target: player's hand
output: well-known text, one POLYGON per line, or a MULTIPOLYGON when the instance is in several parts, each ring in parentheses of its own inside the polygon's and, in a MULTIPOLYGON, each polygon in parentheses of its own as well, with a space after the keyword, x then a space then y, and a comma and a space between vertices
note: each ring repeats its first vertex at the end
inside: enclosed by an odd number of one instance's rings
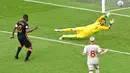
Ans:
POLYGON ((10 39, 13 39, 14 37, 15 36, 11 36, 10 39))
POLYGON ((110 15, 110 12, 108 12, 104 15, 107 17, 111 16, 110 15))
POLYGON ((105 52, 108 52, 109 50, 110 49, 105 49, 105 52))
POLYGON ((35 30, 38 29, 38 26, 35 26, 34 30, 35 28, 35 30))
POLYGON ((111 19, 110 22, 110 24, 113 24, 114 23, 114 19, 111 19))

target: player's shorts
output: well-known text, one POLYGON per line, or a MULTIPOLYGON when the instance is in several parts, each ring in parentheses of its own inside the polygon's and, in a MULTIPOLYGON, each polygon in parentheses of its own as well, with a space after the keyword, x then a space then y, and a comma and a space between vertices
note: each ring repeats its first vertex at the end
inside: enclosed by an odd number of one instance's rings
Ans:
POLYGON ((84 29, 87 27, 76 27, 75 30, 76 28, 76 33, 79 34, 84 31, 84 29))
POLYGON ((25 46, 27 48, 31 47, 31 43, 28 37, 24 35, 19 35, 17 36, 19 41, 19 42, 21 46, 25 46))
POLYGON ((77 38, 84 38, 89 36, 93 33, 91 31, 90 33, 90 28, 86 27, 76 27, 77 38))
POLYGON ((89 71, 90 70, 99 69, 99 65, 97 64, 88 64, 89 71))
POLYGON ((84 38, 88 36, 89 35, 80 34, 76 34, 77 36, 77 38, 84 38))

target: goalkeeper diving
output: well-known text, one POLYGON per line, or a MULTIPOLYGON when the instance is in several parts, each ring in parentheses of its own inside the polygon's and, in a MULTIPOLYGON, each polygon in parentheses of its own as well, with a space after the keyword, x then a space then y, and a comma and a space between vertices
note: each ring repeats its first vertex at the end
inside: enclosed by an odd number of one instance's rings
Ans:
POLYGON ((111 19, 109 23, 109 26, 105 26, 106 22, 106 18, 110 16, 110 13, 105 13, 107 14, 103 15, 96 20, 97 21, 92 24, 85 26, 73 28, 57 29, 54 30, 57 32, 76 32, 76 34, 64 35, 63 35, 58 39, 61 40, 65 38, 83 38, 88 37, 95 33, 105 30, 107 30, 111 28, 113 23, 114 23, 114 19, 111 19))

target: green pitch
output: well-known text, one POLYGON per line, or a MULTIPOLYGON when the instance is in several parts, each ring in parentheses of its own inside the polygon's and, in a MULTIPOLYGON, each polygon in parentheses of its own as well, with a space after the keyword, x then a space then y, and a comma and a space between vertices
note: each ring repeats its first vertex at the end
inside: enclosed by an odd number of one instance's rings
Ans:
MULTIPOLYGON (((33 52, 30 58, 32 60, 29 62, 25 63, 24 60, 27 50, 26 48, 23 48, 20 54, 20 59, 18 60, 14 59, 14 56, 16 52, 17 48, 19 44, 16 37, 16 35, 14 40, 9 39, 11 35, 7 33, 4 33, 0 32, 0 43, 1 41, 0 48, 1 48, 0 53, 0 73, 87 73, 88 71, 87 65, 86 62, 86 57, 83 57, 81 53, 83 49, 84 48, 80 46, 76 46, 69 44, 65 44, 54 41, 53 42, 41 39, 34 38, 30 38, 33 44, 33 52)), ((29 24, 30 28, 34 28, 36 26, 34 25, 39 25, 39 29, 31 33, 29 33, 29 35, 43 38, 47 38, 53 40, 57 40, 58 42, 58 38, 63 34, 71 34, 69 33, 62 33, 54 32, 55 27, 56 28, 64 28, 69 27, 84 26, 93 23, 98 17, 102 15, 101 13, 92 12, 83 10, 73 9, 55 6, 44 4, 38 3, 34 3, 21 0, 0 0, 0 31, 6 31, 11 32, 13 28, 17 21, 21 19, 23 14, 27 13, 29 16, 29 24)), ((102 47, 105 48, 111 48, 109 49, 125 52, 130 52, 130 44, 129 46, 130 40, 130 34, 129 29, 130 31, 129 17, 125 17, 113 15, 111 17, 115 19, 115 23, 112 28, 111 30, 101 32, 94 35, 93 35, 96 39, 96 43, 102 47)), ((123 54, 115 52, 108 52, 108 53, 100 57, 100 72, 103 73, 128 73, 130 72, 129 67, 130 69, 130 55, 123 54)), ((101 10, 99 6, 87 4, 70 0, 36 0, 38 1, 43 2, 48 2, 65 5, 71 5, 73 6, 87 8, 92 9, 101 10)), ((88 38, 84 39, 80 39, 80 40, 76 39, 72 40, 73 39, 66 39, 62 41, 64 42, 69 42, 81 44, 88 44, 88 38)), ((130 10, 128 9, 129 10, 118 11, 115 13, 126 14, 130 14, 130 10)))

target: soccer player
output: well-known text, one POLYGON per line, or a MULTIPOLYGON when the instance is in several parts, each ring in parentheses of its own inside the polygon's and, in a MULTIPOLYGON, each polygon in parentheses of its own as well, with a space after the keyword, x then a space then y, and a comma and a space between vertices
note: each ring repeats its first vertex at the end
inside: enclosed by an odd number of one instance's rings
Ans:
POLYGON ((98 45, 94 44, 95 37, 94 39, 94 37, 90 37, 90 45, 86 45, 84 48, 83 53, 82 51, 83 56, 87 55, 85 54, 88 53, 88 57, 87 62, 89 70, 89 73, 94 73, 94 70, 96 70, 96 73, 99 73, 99 61, 98 54, 102 55, 106 53, 106 51, 107 53, 109 49, 105 49, 105 51, 102 51, 102 50, 98 45))
POLYGON ((109 17, 110 13, 106 13, 106 15, 103 15, 96 20, 96 22, 87 26, 73 28, 69 28, 61 29, 55 29, 55 31, 60 32, 76 32, 76 34, 70 35, 63 35, 58 39, 61 40, 65 38, 83 38, 91 36, 93 34, 101 31, 110 29, 112 25, 114 22, 113 18, 111 21, 110 19, 110 23, 109 26, 104 26, 105 23, 106 25, 106 19, 104 18, 109 17))
POLYGON ((15 57, 16 59, 20 58, 18 57, 21 50, 24 45, 27 49, 28 48, 27 54, 26 55, 25 62, 29 61, 29 56, 31 55, 32 51, 32 45, 27 35, 27 33, 31 32, 39 28, 38 27, 37 25, 34 29, 29 29, 29 26, 27 22, 28 22, 28 15, 26 14, 23 15, 23 20, 17 22, 17 23, 14 28, 12 32, 12 36, 10 37, 11 39, 14 38, 14 34, 16 29, 17 29, 17 35, 20 45, 17 50, 15 57))

